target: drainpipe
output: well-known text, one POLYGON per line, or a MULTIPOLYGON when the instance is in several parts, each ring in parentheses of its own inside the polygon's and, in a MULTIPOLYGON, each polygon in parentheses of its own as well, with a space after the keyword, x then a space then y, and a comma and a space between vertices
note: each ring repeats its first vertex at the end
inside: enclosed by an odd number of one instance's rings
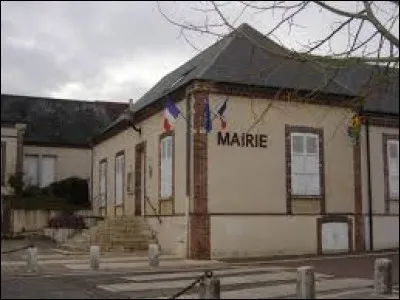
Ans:
POLYGON ((186 257, 189 257, 190 245, 190 221, 189 217, 190 213, 190 208, 191 176, 191 120, 191 93, 187 91, 186 96, 186 209, 185 213, 186 221, 186 257))
POLYGON ((367 169, 368 191, 368 206, 369 212, 368 210, 369 222, 369 250, 372 251, 373 249, 373 226, 372 209, 373 211, 372 204, 372 192, 371 175, 370 146, 370 139, 369 120, 367 115, 365 124, 366 126, 366 140, 367 146, 366 144, 367 165, 367 169))

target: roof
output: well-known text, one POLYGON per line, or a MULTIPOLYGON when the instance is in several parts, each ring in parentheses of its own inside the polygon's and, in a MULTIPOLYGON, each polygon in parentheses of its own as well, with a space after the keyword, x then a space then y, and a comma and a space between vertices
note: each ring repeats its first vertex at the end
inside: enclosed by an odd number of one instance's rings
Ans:
POLYGON ((1 122, 27 123, 24 139, 24 142, 32 143, 78 146, 88 146, 90 139, 101 132, 110 124, 128 107, 128 103, 93 101, 85 101, 37 97, 1 94, 1 122))
MULTIPOLYGON (((234 31, 187 62, 172 72, 163 77, 160 81, 135 103, 134 110, 138 111, 157 101, 167 94, 181 87, 195 79, 223 83, 228 83, 261 87, 307 91, 318 91, 326 94, 341 95, 354 97, 360 95, 372 74, 382 74, 383 68, 361 64, 354 65, 343 68, 336 65, 328 68, 308 59, 303 62, 285 57, 281 55, 286 53, 290 57, 291 52, 272 41, 253 28, 244 23, 234 31)), ((383 113, 399 114, 399 106, 398 69, 389 71, 394 75, 389 84, 382 84, 376 85, 372 92, 368 94, 365 104, 365 110, 383 113)))

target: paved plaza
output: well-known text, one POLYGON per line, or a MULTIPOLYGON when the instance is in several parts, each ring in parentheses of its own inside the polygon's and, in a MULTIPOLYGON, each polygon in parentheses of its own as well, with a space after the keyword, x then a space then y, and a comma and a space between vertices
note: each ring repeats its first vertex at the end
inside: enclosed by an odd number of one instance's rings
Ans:
MULTIPOLYGON (((243 261, 195 261, 185 260, 172 256, 162 256, 159 268, 149 268, 146 256, 131 254, 114 254, 102 256, 100 270, 96 271, 90 269, 88 255, 68 255, 56 252, 43 246, 38 253, 39 266, 37 272, 26 272, 25 251, 2 255, 1 270, 1 297, 5 299, 40 299, 74 299, 78 298, 91 299, 152 299, 156 298, 165 299, 169 298, 190 284, 207 270, 212 270, 221 281, 221 298, 226 299, 246 298, 251 299, 280 298, 295 298, 297 272, 297 267, 308 265, 314 266, 315 272, 317 299, 344 299, 348 298, 359 299, 398 299, 398 273, 399 267, 398 252, 375 253, 358 255, 290 259, 269 261, 261 260, 243 261), (375 258, 386 257, 393 261, 394 290, 392 295, 376 296, 373 291, 373 266, 375 258)), ((198 299, 198 287, 195 286, 178 299, 198 299)))

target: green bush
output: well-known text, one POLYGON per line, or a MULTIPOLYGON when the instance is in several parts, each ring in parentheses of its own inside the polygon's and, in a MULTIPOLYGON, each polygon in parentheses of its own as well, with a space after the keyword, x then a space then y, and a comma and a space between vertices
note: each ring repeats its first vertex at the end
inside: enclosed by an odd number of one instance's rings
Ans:
POLYGON ((84 205, 82 206, 90 205, 89 196, 89 189, 87 180, 76 177, 72 177, 56 182, 52 183, 48 188, 50 192, 50 194, 56 197, 62 198, 66 198, 70 204, 77 205, 84 205))
POLYGON ((9 185, 13 188, 15 195, 20 196, 23 194, 24 185, 23 178, 23 173, 21 172, 16 172, 16 173, 10 176, 8 180, 9 185))

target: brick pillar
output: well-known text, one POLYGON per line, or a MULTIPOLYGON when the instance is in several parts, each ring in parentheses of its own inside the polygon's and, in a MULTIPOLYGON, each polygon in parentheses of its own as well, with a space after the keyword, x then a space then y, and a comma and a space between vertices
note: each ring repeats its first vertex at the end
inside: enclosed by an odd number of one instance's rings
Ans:
POLYGON ((353 147, 353 160, 354 182, 354 205, 355 216, 354 220, 355 234, 355 248, 356 252, 361 252, 365 250, 365 232, 363 212, 362 203, 362 185, 361 162, 361 147, 360 140, 358 138, 353 147))
POLYGON ((193 210, 190 217, 190 246, 189 257, 192 259, 210 259, 210 218, 208 214, 207 202, 208 200, 208 154, 207 133, 205 133, 203 123, 203 116, 205 100, 208 96, 208 92, 197 88, 198 89, 193 90, 194 106, 194 111, 193 124, 194 128, 193 139, 193 182, 194 186, 193 197, 193 210))

